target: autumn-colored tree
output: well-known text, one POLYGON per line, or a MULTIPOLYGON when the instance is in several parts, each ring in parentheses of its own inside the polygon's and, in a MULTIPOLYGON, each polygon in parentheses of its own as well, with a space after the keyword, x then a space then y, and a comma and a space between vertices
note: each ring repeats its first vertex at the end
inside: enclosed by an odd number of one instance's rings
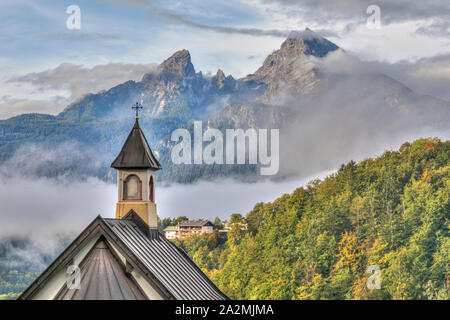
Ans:
POLYGON ((342 165, 338 172, 327 177, 323 181, 315 180, 289 194, 284 195, 269 203, 258 203, 245 217, 236 214, 229 220, 233 222, 226 241, 207 235, 197 236, 178 242, 205 270, 214 282, 229 296, 236 299, 436 299, 449 300, 450 266, 450 240, 449 233, 450 221, 450 141, 442 142, 434 137, 403 144, 398 151, 389 151, 376 158, 364 160, 357 164, 353 162, 342 165), (379 270, 380 289, 366 285, 374 266, 379 270))

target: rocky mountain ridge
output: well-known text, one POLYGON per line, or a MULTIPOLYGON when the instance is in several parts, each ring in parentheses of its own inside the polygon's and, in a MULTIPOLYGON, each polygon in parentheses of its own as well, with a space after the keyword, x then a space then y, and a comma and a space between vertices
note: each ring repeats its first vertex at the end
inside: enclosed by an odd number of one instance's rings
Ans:
POLYGON ((216 111, 221 109, 227 104, 235 102, 239 99, 249 100, 261 94, 265 87, 260 87, 253 81, 243 81, 234 79, 231 75, 226 76, 220 68, 214 77, 206 77, 200 72, 196 73, 188 50, 179 50, 159 65, 156 71, 145 74, 141 81, 128 81, 101 93, 88 95, 79 101, 67 107, 58 117, 66 119, 101 118, 119 118, 129 115, 129 111, 126 107, 138 100, 145 108, 141 115, 153 117, 172 117, 187 120, 192 118, 199 119, 205 119, 216 111))
MULTIPOLYGON (((343 51, 334 44, 309 30, 294 32, 281 44, 280 48, 267 57, 261 67, 252 74, 238 80, 220 70, 213 76, 205 76, 194 69, 189 51, 180 50, 160 64, 155 72, 148 73, 139 81, 129 81, 97 94, 89 94, 79 101, 69 106, 59 116, 23 115, 0 122, 0 163, 9 160, 18 149, 29 144, 49 145, 53 146, 68 142, 96 150, 102 158, 100 166, 89 171, 96 171, 101 178, 108 173, 110 162, 122 144, 132 122, 130 106, 138 100, 145 108, 141 115, 143 129, 163 164, 162 179, 184 182, 190 182, 200 178, 213 178, 219 176, 243 176, 254 175, 255 167, 203 166, 178 167, 170 162, 170 134, 174 129, 182 127, 192 129, 192 121, 197 120, 207 121, 203 128, 280 128, 282 166, 286 163, 285 175, 304 174, 306 166, 308 171, 321 170, 349 160, 355 155, 375 148, 366 148, 367 141, 379 145, 382 150, 394 139, 408 140, 418 134, 428 136, 445 129, 450 118, 450 103, 434 98, 418 95, 398 81, 381 74, 364 75, 347 73, 343 74, 330 73, 320 64, 327 55, 343 51), (293 161, 303 158, 301 167, 293 161)), ((39 170, 47 175, 58 175, 68 166, 61 166, 61 170, 39 170)))

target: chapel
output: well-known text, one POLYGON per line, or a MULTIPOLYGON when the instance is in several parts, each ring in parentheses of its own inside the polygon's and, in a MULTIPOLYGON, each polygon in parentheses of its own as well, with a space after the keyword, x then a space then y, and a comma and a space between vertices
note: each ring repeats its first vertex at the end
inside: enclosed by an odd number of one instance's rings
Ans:
POLYGON ((116 159, 112 162, 111 167, 117 170, 117 202, 115 210, 115 218, 96 217, 81 233, 22 294, 18 299, 29 300, 215 300, 228 299, 189 257, 186 253, 164 237, 158 230, 155 185, 156 181, 155 173, 162 168, 151 149, 139 124, 138 107, 136 103, 136 115, 134 125, 116 159))

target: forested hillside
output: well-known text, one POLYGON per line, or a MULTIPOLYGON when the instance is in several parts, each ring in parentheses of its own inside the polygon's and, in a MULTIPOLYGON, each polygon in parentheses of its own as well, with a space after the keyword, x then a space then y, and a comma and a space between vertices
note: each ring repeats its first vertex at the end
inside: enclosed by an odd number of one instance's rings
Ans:
MULTIPOLYGON (((352 162, 342 166, 338 172, 321 181, 313 181, 306 187, 299 188, 289 195, 285 195, 270 203, 259 203, 242 219, 248 226, 247 230, 237 223, 233 224, 228 241, 224 243, 219 242, 216 234, 191 237, 183 241, 176 241, 209 275, 222 291, 234 299, 449 299, 450 240, 449 233, 450 201, 450 141, 441 142, 437 139, 424 139, 403 144, 399 151, 388 151, 376 159, 368 159, 356 164, 352 162), (370 265, 379 266, 381 273, 381 289, 368 290, 366 282, 371 275, 365 272, 370 265)), ((239 216, 234 215, 232 221, 239 221, 239 216)))
MULTIPOLYGON (((244 217, 234 213, 230 220, 231 228, 226 241, 215 232, 209 235, 192 236, 184 240, 175 240, 229 297, 236 299, 449 299, 450 249, 449 225, 450 211, 450 141, 441 142, 437 139, 423 139, 403 144, 399 151, 388 151, 376 159, 368 159, 356 164, 352 162, 342 166, 338 172, 321 181, 317 180, 269 203, 259 203, 244 217), (366 282, 371 275, 365 272, 370 265, 379 266, 381 274, 381 289, 368 290, 366 282)), ((28 241, 19 240, 3 241, 0 250, 0 299, 15 298, 69 242, 64 238, 49 257, 28 241)), ((164 218, 161 222, 161 229, 186 217, 173 220, 164 218)), ((221 220, 214 220, 215 230, 223 228, 221 220)))
POLYGON ((60 234, 54 236, 51 244, 37 243, 32 239, 27 237, 0 237, 0 300, 16 299, 22 291, 26 289, 35 279, 57 256, 61 252, 62 252, 75 237, 75 234, 60 234))

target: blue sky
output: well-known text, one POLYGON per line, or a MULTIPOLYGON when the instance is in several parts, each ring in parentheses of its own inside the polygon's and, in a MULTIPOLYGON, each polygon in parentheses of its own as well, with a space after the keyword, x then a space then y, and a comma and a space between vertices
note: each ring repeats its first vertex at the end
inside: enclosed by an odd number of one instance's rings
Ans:
POLYGON ((414 63, 438 57, 443 65, 439 79, 450 82, 450 59, 441 59, 449 55, 450 47, 449 25, 450 17, 450 4, 444 0, 429 0, 425 9, 422 5, 404 0, 397 0, 395 7, 391 1, 383 0, 378 1, 381 11, 381 30, 371 30, 366 27, 367 14, 366 9, 370 2, 350 0, 335 1, 319 0, 296 1, 292 0, 210 0, 179 1, 121 0, 57 0, 1 0, 0 9, 0 119, 26 112, 42 112, 56 114, 85 91, 81 83, 71 83, 72 79, 94 75, 92 68, 106 66, 96 69, 100 87, 91 89, 97 91, 130 79, 138 80, 151 64, 159 63, 179 49, 189 49, 195 69, 204 73, 214 73, 220 68, 237 78, 253 72, 260 66, 266 56, 278 48, 290 30, 302 30, 306 27, 310 27, 361 59, 386 63, 414 63), (61 85, 11 80, 22 76, 45 72, 48 78, 55 70, 66 71, 65 78, 58 74, 61 85), (70 5, 78 5, 81 10, 81 30, 68 30, 66 26, 67 15, 66 8, 70 5), (70 67, 57 69, 61 64, 70 67))
MULTIPOLYGON (((201 40, 208 38, 209 51, 214 52, 215 43, 209 43, 212 38, 218 42, 222 41, 223 34, 212 34, 208 31, 202 32, 195 28, 186 28, 183 24, 169 23, 157 13, 153 16, 150 10, 143 10, 138 7, 116 4, 108 1, 31 1, 17 0, 0 3, 1 50, 2 68, 14 72, 38 70, 65 62, 80 63, 90 66, 102 63, 116 62, 135 63, 143 63, 160 62, 178 49, 188 48, 189 44, 193 43, 194 50, 205 51, 206 42, 201 40), (78 5, 81 10, 81 30, 67 30, 66 21, 69 16, 65 9, 72 4, 78 5)), ((195 1, 187 5, 177 1, 161 1, 160 3, 154 2, 156 6, 183 16, 190 20, 205 24, 226 25, 237 25, 244 21, 250 24, 258 24, 263 20, 251 7, 232 1, 195 1)), ((212 62, 202 63, 203 59, 198 59, 197 63, 199 67, 212 68, 212 62)), ((225 58, 217 51, 216 64, 225 58)))

